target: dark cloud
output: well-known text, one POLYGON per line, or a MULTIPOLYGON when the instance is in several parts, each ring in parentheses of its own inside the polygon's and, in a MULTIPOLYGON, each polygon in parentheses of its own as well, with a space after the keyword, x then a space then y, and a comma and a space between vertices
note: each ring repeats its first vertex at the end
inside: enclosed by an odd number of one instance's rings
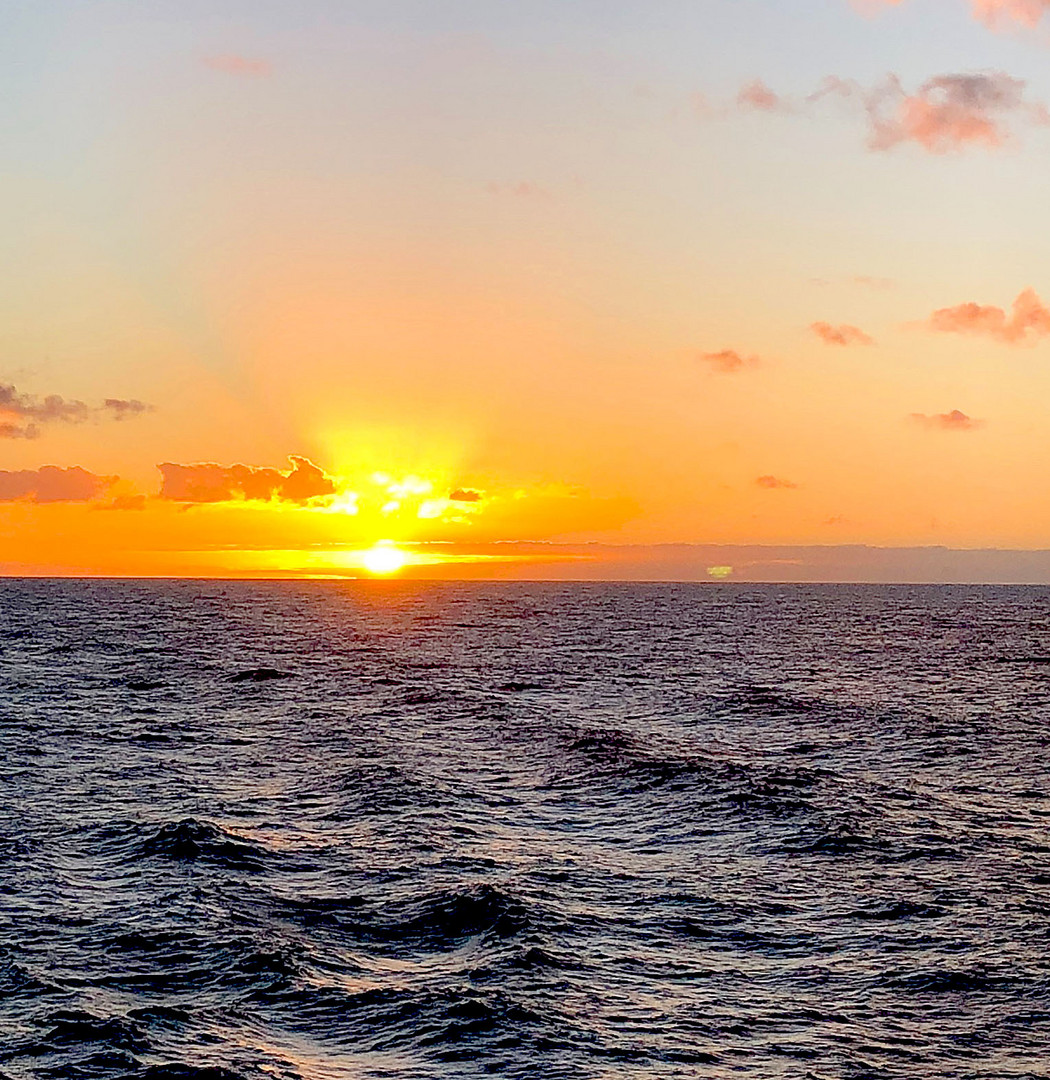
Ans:
POLYGON ((167 462, 157 466, 162 475, 161 498, 187 503, 213 503, 231 501, 286 501, 300 504, 336 494, 336 485, 321 469, 304 457, 290 456, 292 468, 286 472, 271 468, 241 465, 225 466, 213 463, 180 464, 167 462))
POLYGON ((476 503, 480 501, 482 497, 481 493, 475 490, 458 488, 452 491, 449 495, 449 500, 455 502, 476 503))
POLYGON ((20 392, 11 384, 0 384, 0 438, 11 439, 23 438, 30 439, 39 437, 42 425, 61 423, 78 424, 94 418, 120 420, 151 411, 153 407, 140 401, 111 398, 106 399, 101 405, 91 406, 79 400, 66 399, 58 395, 39 396, 20 392))
POLYGON ((84 502, 100 497, 117 481, 118 477, 96 475, 78 466, 60 467, 47 465, 35 470, 0 471, 0 503, 20 500, 39 503, 72 502, 84 502))

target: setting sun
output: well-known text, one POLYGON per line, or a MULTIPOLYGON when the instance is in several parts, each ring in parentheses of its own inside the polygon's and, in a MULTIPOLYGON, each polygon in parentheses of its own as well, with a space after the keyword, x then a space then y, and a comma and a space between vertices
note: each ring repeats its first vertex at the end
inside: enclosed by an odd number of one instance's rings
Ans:
POLYGON ((405 567, 407 560, 406 554, 388 541, 382 541, 362 554, 362 564, 369 573, 376 575, 388 575, 396 573, 405 567))

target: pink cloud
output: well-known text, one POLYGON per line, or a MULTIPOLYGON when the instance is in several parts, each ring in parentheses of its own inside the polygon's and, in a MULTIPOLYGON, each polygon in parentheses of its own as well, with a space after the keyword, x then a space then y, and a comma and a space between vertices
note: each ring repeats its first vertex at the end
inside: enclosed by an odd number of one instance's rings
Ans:
MULTIPOLYGON (((735 107, 770 112, 809 114, 826 99, 838 99, 863 111, 867 120, 869 149, 884 152, 909 143, 936 155, 977 147, 996 149, 1012 140, 1016 128, 1024 124, 1050 126, 1050 110, 1045 103, 1027 97, 1027 83, 1002 72, 975 73, 952 73, 934 76, 914 89, 907 89, 897 75, 892 74, 868 88, 852 80, 828 75, 807 98, 795 101, 776 93, 758 79, 739 90, 735 107)), ((706 114, 712 117, 732 114, 729 105, 706 114)))
POLYGON ((985 336, 1005 344, 1030 344, 1050 334, 1050 313, 1033 289, 1029 288, 1020 293, 1014 302, 1011 314, 999 307, 971 302, 935 311, 930 317, 927 326, 936 331, 985 336))
POLYGON ((761 79, 757 79, 743 86, 737 96, 737 103, 740 107, 754 110, 771 112, 780 111, 789 111, 791 107, 782 97, 775 92, 761 79))
POLYGON ((981 426, 982 422, 956 409, 946 413, 930 415, 918 413, 911 414, 912 420, 930 430, 958 432, 973 430, 981 426))
MULTIPOLYGON (((996 27, 1005 20, 1012 20, 1030 28, 1035 28, 1050 10, 1050 0, 971 0, 971 10, 976 17, 990 26, 996 27)), ((880 6, 899 6, 904 0, 867 0, 863 6, 873 8, 880 6)))
POLYGON ((767 490, 782 490, 797 489, 799 485, 791 481, 771 475, 764 475, 759 477, 755 481, 756 485, 767 490))
POLYGON ((721 374, 731 374, 740 372, 748 368, 758 366, 760 362, 757 356, 746 357, 734 350, 728 349, 720 351, 701 354, 700 360, 709 365, 712 371, 721 374))
POLYGON ((815 322, 810 326, 811 331, 826 344, 839 346, 862 345, 873 345, 875 340, 857 327, 847 324, 834 326, 826 322, 815 322))
POLYGON ((1040 123, 1045 122, 1045 107, 1025 100, 1025 82, 1002 73, 985 74, 952 74, 933 77, 912 93, 906 92, 897 78, 892 76, 884 85, 865 95, 864 103, 870 123, 869 144, 875 150, 888 150, 905 143, 913 143, 932 153, 941 154, 976 145, 996 149, 1008 141, 1012 134, 1011 121, 1020 118, 1040 123))
POLYGON ((882 83, 870 88, 833 76, 827 78, 808 100, 811 105, 829 97, 857 103, 865 110, 869 127, 868 144, 871 149, 885 152, 908 142, 938 155, 977 146, 992 149, 1002 146, 1012 138, 1017 123, 1050 124, 1050 113, 1044 103, 1026 98, 1026 82, 1001 72, 940 75, 930 79, 913 91, 907 91, 897 75, 890 75, 882 83))
POLYGON ((203 59, 203 63, 211 69, 225 74, 244 77, 264 77, 271 74, 272 68, 268 61, 256 58, 250 58, 234 54, 213 55, 203 59))
POLYGON ((1044 14, 1050 11, 1050 0, 972 0, 975 14, 990 25, 995 25, 1003 18, 1012 19, 1032 28, 1038 25, 1044 14))

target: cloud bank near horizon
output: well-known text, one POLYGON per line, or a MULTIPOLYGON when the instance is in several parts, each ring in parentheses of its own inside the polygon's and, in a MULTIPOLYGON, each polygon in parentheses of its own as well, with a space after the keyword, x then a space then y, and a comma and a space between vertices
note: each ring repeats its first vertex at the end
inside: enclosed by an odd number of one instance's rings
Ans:
POLYGON ((223 466, 215 463, 184 464, 165 462, 158 465, 162 479, 160 498, 190 504, 200 504, 239 501, 288 502, 302 505, 314 500, 336 495, 336 482, 307 458, 293 455, 289 457, 292 467, 286 473, 274 468, 242 465, 223 466))
POLYGON ((0 471, 0 502, 22 501, 35 503, 88 502, 102 497, 119 479, 115 476, 100 476, 79 466, 62 467, 51 465, 46 465, 34 470, 0 471))

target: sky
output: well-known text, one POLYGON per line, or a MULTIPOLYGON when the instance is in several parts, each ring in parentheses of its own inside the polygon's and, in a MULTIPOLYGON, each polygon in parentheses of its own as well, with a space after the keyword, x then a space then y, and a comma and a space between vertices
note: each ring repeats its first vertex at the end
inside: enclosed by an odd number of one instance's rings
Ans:
POLYGON ((0 570, 3 574, 330 577, 379 576, 860 580, 1049 580, 1050 523, 1045 416, 1050 393, 1047 170, 1050 147, 1050 0, 237 0, 0 0, 0 570))

